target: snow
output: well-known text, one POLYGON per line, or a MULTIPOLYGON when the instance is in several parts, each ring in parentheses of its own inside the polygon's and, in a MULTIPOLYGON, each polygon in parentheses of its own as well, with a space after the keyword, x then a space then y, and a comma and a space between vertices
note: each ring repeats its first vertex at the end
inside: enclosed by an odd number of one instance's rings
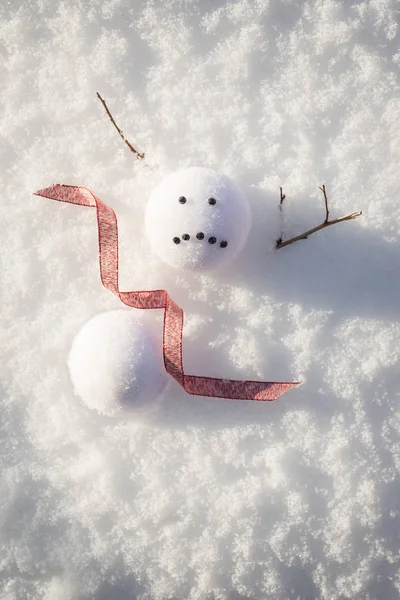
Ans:
MULTIPOLYGON (((399 363, 400 352, 399 279, 400 212, 399 193, 399 6, 397 0, 200 0, 35 0, 0 3, 1 77, 1 331, 1 427, 0 598, 7 600, 128 600, 395 599, 399 597, 400 460, 399 363), (89 209, 55 203, 31 194, 54 183, 85 185, 117 211, 120 227, 120 289, 165 289, 185 311, 184 364, 187 373, 231 378, 302 381, 302 385, 271 404, 190 397, 171 381, 151 414, 109 417, 93 412, 75 395, 66 364, 73 338, 89 319, 105 311, 122 309, 119 300, 102 287, 99 277, 95 214, 89 209), (152 252, 144 232, 145 206, 153 188, 170 172, 198 165, 227 174, 243 189, 252 209, 253 224, 246 246, 234 262, 217 272, 185 272, 165 265, 152 252), (308 239, 275 251, 274 245, 282 230, 285 238, 301 233, 325 219, 321 185, 326 184, 332 218, 362 209, 362 217, 320 231, 308 239), (146 162, 137 161, 115 131, 95 94, 99 90, 127 138, 146 156, 146 162), (281 224, 278 206, 280 184, 286 195, 281 224)), ((161 315, 154 312, 151 318, 161 340, 161 315)))
POLYGON ((168 175, 152 192, 146 207, 145 230, 151 247, 160 259, 180 269, 201 270, 218 268, 231 262, 242 249, 246 242, 251 225, 251 211, 246 198, 235 182, 225 175, 200 167, 191 167, 168 175))
POLYGON ((167 375, 163 364, 162 345, 153 333, 146 313, 139 311, 116 310, 103 313, 92 318, 82 328, 74 338, 68 360, 68 365, 72 382, 76 393, 85 403, 90 408, 108 416, 116 415, 124 410, 132 412, 148 409, 149 405, 156 401, 167 383, 167 375))

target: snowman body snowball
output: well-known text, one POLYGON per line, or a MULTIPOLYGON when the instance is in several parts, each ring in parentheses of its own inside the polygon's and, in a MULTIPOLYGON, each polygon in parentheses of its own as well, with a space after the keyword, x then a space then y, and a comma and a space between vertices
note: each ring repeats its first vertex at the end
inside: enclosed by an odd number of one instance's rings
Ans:
POLYGON ((228 177, 207 168, 193 167, 178 171, 167 176, 152 192, 146 208, 145 230, 152 249, 163 261, 174 267, 195 270, 218 268, 231 262, 244 246, 251 226, 251 213, 246 197, 237 184, 228 177))
POLYGON ((125 408, 141 408, 152 402, 159 396, 167 382, 167 374, 163 364, 162 349, 156 338, 144 313, 137 310, 116 310, 99 314, 87 322, 74 338, 68 360, 68 366, 75 391, 89 408, 97 410, 101 414, 113 416, 125 408))

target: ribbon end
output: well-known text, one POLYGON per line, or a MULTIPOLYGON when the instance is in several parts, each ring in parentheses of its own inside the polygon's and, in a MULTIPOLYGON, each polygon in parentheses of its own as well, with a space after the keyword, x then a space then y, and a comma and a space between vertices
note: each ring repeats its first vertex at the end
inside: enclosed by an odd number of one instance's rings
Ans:
POLYGON ((62 188, 69 187, 59 184, 54 184, 46 188, 41 189, 37 191, 33 192, 33 195, 43 197, 50 199, 58 200, 62 194, 62 188))
POLYGON ((94 196, 86 187, 60 184, 54 184, 46 188, 34 192, 34 195, 43 197, 61 202, 64 202, 79 205, 92 207, 96 206, 96 201, 94 196))
POLYGON ((273 401, 277 399, 284 394, 297 386, 301 385, 301 382, 272 382, 266 387, 255 394, 253 399, 259 401, 273 401))

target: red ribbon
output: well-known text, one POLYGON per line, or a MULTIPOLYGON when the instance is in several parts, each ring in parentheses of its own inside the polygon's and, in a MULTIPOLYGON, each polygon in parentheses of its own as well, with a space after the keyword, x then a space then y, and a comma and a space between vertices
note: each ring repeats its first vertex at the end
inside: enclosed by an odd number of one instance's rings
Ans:
POLYGON ((300 383, 241 381, 188 375, 184 373, 182 359, 183 311, 169 296, 165 290, 120 292, 118 285, 118 232, 117 219, 114 211, 93 194, 89 189, 79 186, 72 186, 56 184, 35 193, 36 195, 63 202, 96 208, 98 229, 100 272, 102 282, 105 287, 119 297, 122 302, 128 306, 141 309, 164 309, 163 340, 163 354, 165 369, 189 394, 196 395, 247 400, 272 401, 300 383))

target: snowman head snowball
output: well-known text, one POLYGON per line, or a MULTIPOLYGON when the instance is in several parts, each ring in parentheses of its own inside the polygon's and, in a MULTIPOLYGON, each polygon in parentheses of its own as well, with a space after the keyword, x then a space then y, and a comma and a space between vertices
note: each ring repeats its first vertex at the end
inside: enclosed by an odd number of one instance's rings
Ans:
POLYGON ((191 270, 207 270, 218 268, 231 262, 244 247, 251 227, 251 213, 247 199, 238 185, 227 176, 204 167, 191 167, 169 174, 153 191, 147 204, 145 220, 145 229, 151 248, 159 258, 173 267, 191 270))

